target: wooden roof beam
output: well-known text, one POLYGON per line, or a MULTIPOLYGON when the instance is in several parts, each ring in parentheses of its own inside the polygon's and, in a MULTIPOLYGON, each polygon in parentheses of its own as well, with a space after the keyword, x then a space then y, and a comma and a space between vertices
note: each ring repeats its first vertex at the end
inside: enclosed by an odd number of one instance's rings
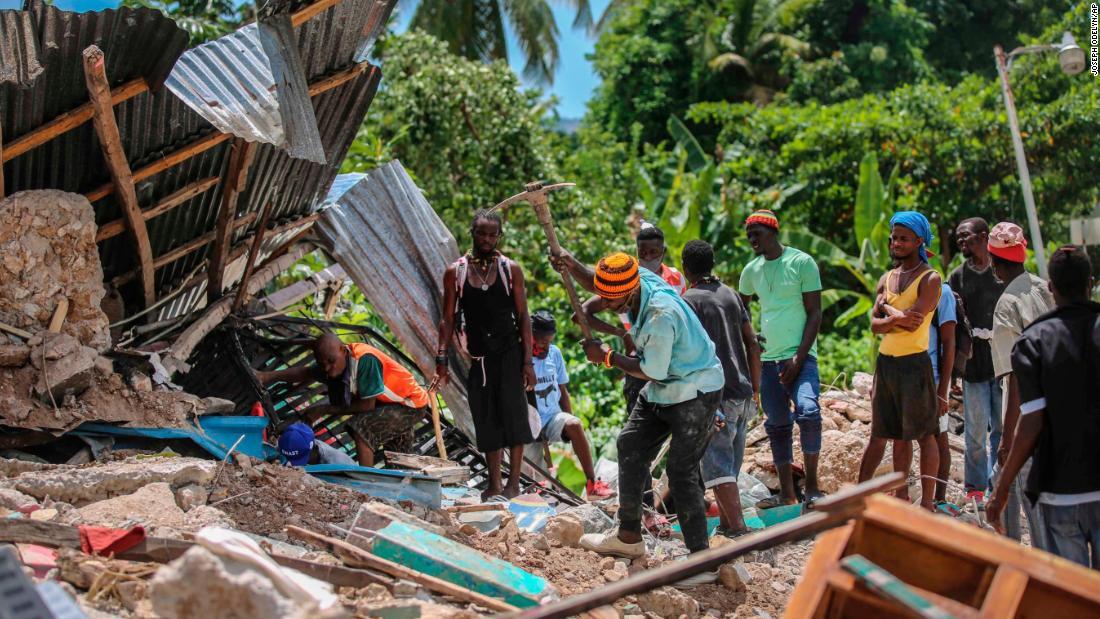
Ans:
MULTIPOLYGON (((134 182, 140 182, 156 174, 175 166, 220 144, 233 138, 232 134, 222 133, 216 131, 191 143, 172 153, 137 170, 133 174, 134 182)), ((375 71, 380 70, 368 62, 364 62, 326 78, 319 79, 310 86, 310 96, 317 96, 338 87, 368 69, 375 71)), ((113 183, 108 183, 85 194, 89 201, 95 202, 113 193, 115 189, 113 183)))
MULTIPOLYGON (((142 218, 147 221, 175 208, 210 189, 220 181, 220 177, 208 177, 191 183, 165 197, 152 207, 142 210, 142 218)), ((104 224, 98 228, 96 239, 97 243, 118 235, 125 231, 126 225, 125 219, 119 219, 104 224)))
MULTIPOLYGON (((154 268, 158 269, 195 252, 214 241, 216 235, 216 231, 211 231, 171 250, 156 258, 154 262, 154 268)), ((135 269, 117 276, 111 280, 111 284, 117 288, 135 279, 140 273, 135 269)), ((256 213, 249 213, 233 222, 234 229, 246 226, 252 223, 256 217, 256 213)))
MULTIPOLYGON (((12 141, 0 154, 0 163, 9 161, 91 120, 94 112, 93 106, 90 102, 81 105, 65 113, 12 141)), ((117 105, 140 94, 148 91, 148 86, 143 78, 139 77, 127 82, 111 91, 111 104, 117 105)), ((320 0, 291 15, 292 25, 297 26, 337 4, 342 0, 320 0)))
POLYGON ((260 221, 250 247, 243 275, 234 298, 231 311, 233 313, 237 312, 242 304, 246 299, 245 290, 247 290, 248 284, 253 272, 256 260, 263 242, 270 216, 273 209, 273 202, 269 201, 264 207, 260 221))
MULTIPOLYGON (((65 113, 12 141, 2 155, 2 161, 6 162, 19 156, 79 126, 92 119, 94 114, 94 105, 90 102, 81 105, 65 113)), ((116 105, 149 90, 144 78, 135 78, 112 90, 110 94, 112 106, 116 105)))
POLYGON ((111 92, 105 72, 104 53, 94 45, 83 50, 83 60, 85 80, 93 110, 93 122, 108 170, 118 194, 121 207, 137 248, 145 307, 152 305, 156 300, 152 251, 147 229, 136 195, 132 173, 122 143, 113 109, 111 92))
POLYGON ((241 138, 236 138, 233 144, 228 168, 224 179, 221 206, 218 213, 214 242, 208 267, 209 284, 207 291, 208 302, 212 303, 222 296, 223 279, 234 228, 233 223, 236 218, 238 197, 246 187, 248 171, 256 151, 256 143, 248 142, 241 138))

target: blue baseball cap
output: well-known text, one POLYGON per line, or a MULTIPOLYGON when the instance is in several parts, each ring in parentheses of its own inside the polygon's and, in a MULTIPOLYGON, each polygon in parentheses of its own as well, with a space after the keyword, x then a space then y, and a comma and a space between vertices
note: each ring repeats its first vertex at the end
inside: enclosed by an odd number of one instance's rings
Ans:
POLYGON ((287 427, 280 436, 278 442, 278 448, 280 452, 292 466, 302 466, 307 465, 313 448, 314 432, 310 426, 301 422, 296 422, 287 427))

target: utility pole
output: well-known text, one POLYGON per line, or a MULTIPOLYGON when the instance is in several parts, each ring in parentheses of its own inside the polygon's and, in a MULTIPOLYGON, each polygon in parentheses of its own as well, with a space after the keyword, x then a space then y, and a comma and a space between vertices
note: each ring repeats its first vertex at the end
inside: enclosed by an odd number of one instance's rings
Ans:
POLYGON ((1030 231, 1031 241, 1040 277, 1048 279, 1045 251, 1033 195, 1032 186, 1019 126, 1015 103, 1008 76, 1008 64, 1003 48, 996 44, 994 51, 1013 143, 1018 172, 1030 231))

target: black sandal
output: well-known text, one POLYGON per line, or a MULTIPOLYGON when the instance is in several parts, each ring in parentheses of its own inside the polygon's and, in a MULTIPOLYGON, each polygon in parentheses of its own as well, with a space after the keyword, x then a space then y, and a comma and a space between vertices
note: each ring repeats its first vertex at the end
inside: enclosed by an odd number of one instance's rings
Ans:
POLYGON ((814 509, 814 503, 818 500, 827 496, 824 492, 818 492, 807 495, 803 503, 803 513, 811 511, 814 509))
POLYGON ((761 510, 773 509, 779 507, 785 506, 780 495, 772 495, 762 500, 757 502, 754 506, 756 509, 761 510))

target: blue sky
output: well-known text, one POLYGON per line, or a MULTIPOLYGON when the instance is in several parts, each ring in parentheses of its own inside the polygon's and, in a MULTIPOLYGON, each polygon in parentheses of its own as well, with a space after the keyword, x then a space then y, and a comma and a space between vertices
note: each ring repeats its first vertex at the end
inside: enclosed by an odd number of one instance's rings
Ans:
MULTIPOLYGON (((558 112, 562 118, 578 118, 583 115, 586 102, 598 84, 598 80, 585 56, 593 51, 595 40, 583 31, 574 31, 571 27, 573 12, 561 2, 551 2, 560 33, 559 43, 560 61, 553 85, 549 87, 543 87, 543 91, 559 98, 558 112)), ((117 0, 56 0, 54 5, 61 9, 80 11, 96 10, 117 6, 117 0)), ((524 64, 516 47, 514 39, 509 29, 509 57, 513 68, 520 76, 524 64)), ((411 17, 411 11, 405 10, 397 17, 396 28, 403 31, 411 17)), ((23 0, 0 0, 0 9, 16 9, 21 7, 23 0)), ((598 17, 610 0, 591 0, 594 15, 598 17)))

